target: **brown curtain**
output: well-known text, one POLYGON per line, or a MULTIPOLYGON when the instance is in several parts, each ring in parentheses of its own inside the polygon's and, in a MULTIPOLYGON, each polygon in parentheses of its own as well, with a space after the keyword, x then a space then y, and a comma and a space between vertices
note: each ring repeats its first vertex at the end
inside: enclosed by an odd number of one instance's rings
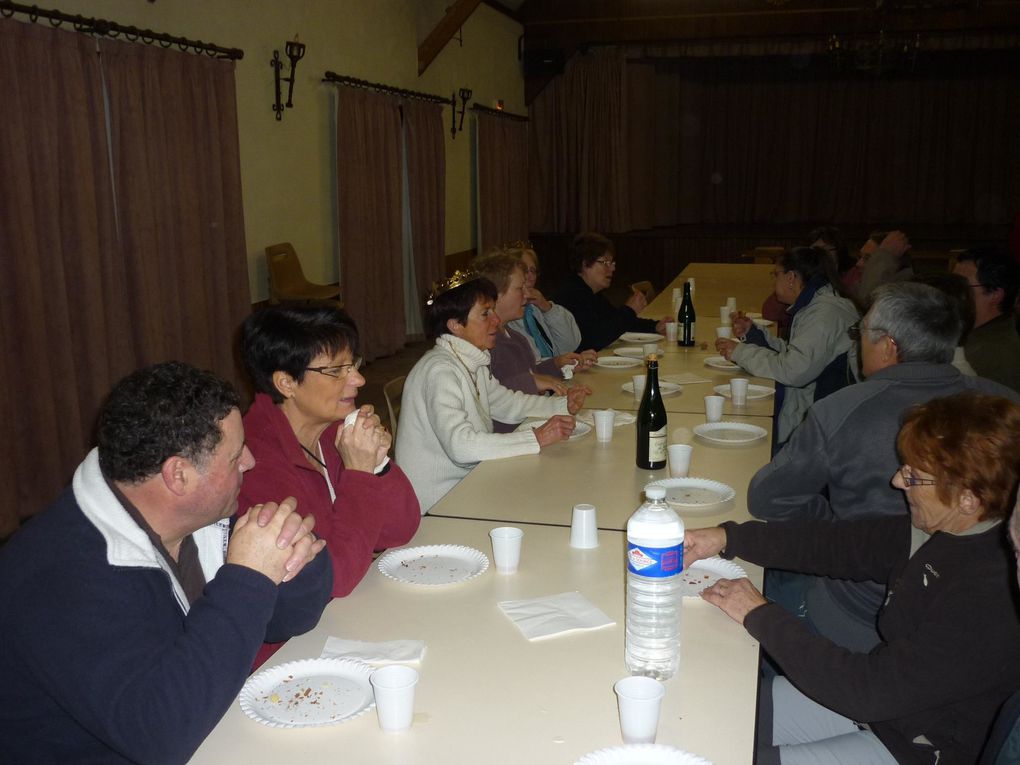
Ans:
POLYGON ((0 540, 18 528, 19 521, 41 510, 67 483, 91 442, 95 411, 112 382, 130 367, 120 335, 129 318, 116 301, 104 302, 102 295, 120 292, 123 282, 118 262, 98 61, 93 40, 78 34, 0 18, 0 99, 5 105, 0 140, 0 247, 5 267, 0 286, 0 379, 4 380, 0 406, 0 540))
POLYGON ((402 145, 399 103, 394 97, 340 85, 337 89, 338 98, 337 129, 337 171, 341 281, 346 309, 358 324, 363 354, 367 360, 391 354, 402 347, 406 339, 404 312, 402 250, 402 145))
POLYGON ((0 286, 0 375, 5 381, 0 406, 0 539, 15 530, 20 520, 43 509, 69 481, 75 467, 94 442, 94 424, 99 405, 114 382, 140 365, 176 357, 234 377, 230 336, 250 307, 243 241, 232 66, 156 48, 100 40, 109 88, 109 138, 97 41, 85 35, 0 18, 0 98, 5 105, 4 127, 0 132, 0 247, 6 267, 0 286), (177 84, 169 83, 149 57, 176 60, 177 84), (218 67, 223 86, 210 90, 205 78, 218 67), (125 69, 138 67, 133 77, 125 69))
POLYGON ((476 115, 477 123, 477 171, 479 242, 482 253, 490 247, 528 238, 528 127, 525 121, 478 111, 476 115))
MULTIPOLYGON (((415 270, 414 279, 420 304, 427 296, 433 283, 444 276, 445 233, 445 141, 443 119, 443 105, 415 100, 407 100, 402 104, 405 132, 407 173, 408 177, 412 248, 415 270)), ((418 311, 420 305, 412 308, 418 311)))
POLYGON ((531 105, 529 195, 531 200, 529 218, 532 231, 574 231, 583 230, 624 231, 631 228, 628 161, 628 124, 633 119, 627 112, 628 101, 625 57, 622 50, 605 49, 573 57, 562 76, 546 86, 531 105))
POLYGON ((118 221, 127 279, 126 299, 132 319, 127 331, 139 364, 178 358, 210 370, 235 383, 241 381, 234 354, 236 330, 251 309, 244 230, 233 62, 116 41, 102 41, 101 48, 110 106, 110 124, 118 221))

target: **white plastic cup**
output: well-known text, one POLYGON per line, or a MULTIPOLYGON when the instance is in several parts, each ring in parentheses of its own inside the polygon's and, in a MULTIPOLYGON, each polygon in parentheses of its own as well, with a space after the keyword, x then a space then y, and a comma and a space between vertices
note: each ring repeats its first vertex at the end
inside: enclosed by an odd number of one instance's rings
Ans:
POLYGON ((612 440, 615 423, 615 411, 610 408, 605 410, 595 410, 593 414, 597 442, 608 442, 612 440))
POLYGON ((577 504, 573 506, 570 536, 570 546, 579 549, 590 549, 598 547, 596 507, 590 504, 577 504))
POLYGON ((728 305, 726 306, 721 306, 719 310, 720 312, 720 322, 724 325, 731 325, 732 322, 730 317, 731 311, 728 305))
POLYGON ((674 444, 668 446, 668 460, 669 470, 671 477, 678 478, 688 477, 689 473, 691 458, 693 450, 692 446, 685 444, 674 444))
POLYGON ((672 301, 678 301, 682 300, 683 293, 683 289, 678 287, 672 289, 672 301))
POLYGON ((418 671, 405 665, 393 664, 376 669, 369 678, 374 691, 378 721, 381 730, 391 732, 401 731, 410 728, 413 720, 415 687, 419 678, 418 671))
POLYGON ((658 344, 653 342, 654 343, 646 343, 642 345, 643 355, 646 357, 651 354, 658 354, 659 350, 658 344))
POLYGON ((718 338, 725 338, 729 339, 732 338, 732 327, 727 325, 716 328, 716 334, 718 338))
POLYGON ((728 309, 731 314, 737 311, 737 302, 735 297, 728 297, 726 303, 728 309))
POLYGON ((665 686, 654 678, 643 676, 630 676, 617 681, 614 687, 618 700, 621 730, 623 741, 628 744, 655 743, 661 701, 665 694, 665 686))
POLYGON ((647 375, 642 374, 632 376, 632 382, 634 390, 634 398, 640 399, 643 395, 647 377, 647 375))
POLYGON ((511 574, 518 571, 523 534, 523 530, 515 527, 496 527, 489 532, 492 544, 494 561, 497 572, 504 574, 511 574))
POLYGON ((721 421, 723 410, 724 397, 716 395, 705 396, 705 401, 706 421, 709 423, 715 423, 721 421))
POLYGON ((749 381, 745 378, 733 378, 730 383, 730 387, 732 402, 733 406, 745 406, 747 401, 747 394, 749 381))
POLYGON ((675 343, 677 340, 677 335, 678 327, 676 321, 670 321, 665 323, 666 338, 669 343, 675 343))

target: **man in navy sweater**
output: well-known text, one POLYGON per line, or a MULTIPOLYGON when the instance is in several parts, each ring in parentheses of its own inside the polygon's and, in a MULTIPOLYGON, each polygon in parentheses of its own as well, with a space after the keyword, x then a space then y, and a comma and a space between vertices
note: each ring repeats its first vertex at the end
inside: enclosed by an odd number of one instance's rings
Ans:
POLYGON ((180 763, 187 761, 229 707, 242 686, 262 641, 281 641, 314 627, 331 595, 332 575, 328 555, 318 555, 324 544, 310 533, 314 520, 294 513, 294 500, 256 507, 231 526, 243 473, 255 463, 245 444, 238 397, 231 387, 210 374, 179 363, 165 363, 137 371, 116 385, 99 415, 98 444, 75 471, 72 484, 49 509, 27 524, 0 553, 0 761, 15 763, 99 762, 180 763))

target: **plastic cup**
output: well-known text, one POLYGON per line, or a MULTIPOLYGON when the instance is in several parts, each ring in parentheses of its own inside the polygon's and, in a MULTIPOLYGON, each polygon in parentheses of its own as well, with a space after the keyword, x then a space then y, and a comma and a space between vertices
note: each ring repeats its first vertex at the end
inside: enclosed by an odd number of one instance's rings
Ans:
POLYGON ((590 504, 577 504, 573 506, 570 536, 570 546, 579 549, 590 549, 598 547, 596 507, 590 504))
POLYGON ((610 408, 605 410, 595 410, 593 414, 597 442, 608 442, 612 440, 615 422, 615 411, 610 408))
POLYGON ((394 664, 377 669, 371 674, 370 679, 374 692, 378 722, 382 730, 392 732, 405 730, 411 727, 413 716, 415 687, 420 676, 415 669, 404 665, 394 664))
POLYGON ((640 399, 643 395, 647 377, 645 374, 631 376, 634 390, 634 397, 640 399))
POLYGON ((709 423, 715 423, 721 421, 723 410, 724 397, 716 395, 705 396, 705 401, 706 421, 709 423))
POLYGON ((677 340, 677 323, 674 321, 670 321, 665 324, 666 336, 667 341, 674 344, 677 340))
POLYGON ((630 676, 617 681, 614 687, 618 700, 621 730, 623 741, 628 744, 655 743, 661 701, 665 694, 665 686, 653 678, 642 676, 630 676))
POLYGON ((737 312, 737 302, 735 297, 728 297, 726 303, 727 307, 731 313, 737 312))
POLYGON ((718 338, 732 338, 732 327, 727 325, 716 327, 716 334, 718 338))
POLYGON ((732 402, 734 406, 745 406, 747 401, 747 394, 749 381, 745 378, 733 378, 730 383, 730 387, 732 402))
POLYGON ((683 288, 672 288, 672 300, 677 301, 682 300, 683 292, 683 288))
POLYGON ((646 343, 642 345, 643 355, 646 357, 651 354, 658 354, 659 348, 657 343, 646 343))
POLYGON ((684 444, 673 444, 668 447, 668 460, 669 470, 671 477, 678 478, 688 477, 689 473, 691 458, 693 450, 692 446, 684 444))
POLYGON ((504 574, 511 574, 518 571, 523 533, 521 529, 514 527, 496 527, 489 532, 492 544, 494 561, 497 572, 504 574))
POLYGON ((720 312, 720 322, 725 325, 729 325, 732 323, 730 317, 731 311, 729 306, 721 306, 719 310, 720 312))

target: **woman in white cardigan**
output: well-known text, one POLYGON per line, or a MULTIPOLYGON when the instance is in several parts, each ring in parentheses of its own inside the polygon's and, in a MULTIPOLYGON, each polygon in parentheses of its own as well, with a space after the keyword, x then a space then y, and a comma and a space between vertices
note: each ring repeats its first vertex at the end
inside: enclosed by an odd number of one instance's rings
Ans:
POLYGON ((493 378, 488 367, 500 320, 493 309, 498 294, 493 283, 470 272, 457 272, 451 279, 436 285, 425 306, 425 331, 436 343, 408 374, 402 396, 395 456, 414 487, 424 514, 457 484, 479 461, 536 453, 544 446, 567 439, 575 428, 572 415, 579 411, 591 389, 579 384, 570 389, 566 396, 550 397, 524 394, 506 389, 493 378), (529 417, 548 418, 542 425, 507 434, 493 434, 493 419, 516 423, 529 417))

